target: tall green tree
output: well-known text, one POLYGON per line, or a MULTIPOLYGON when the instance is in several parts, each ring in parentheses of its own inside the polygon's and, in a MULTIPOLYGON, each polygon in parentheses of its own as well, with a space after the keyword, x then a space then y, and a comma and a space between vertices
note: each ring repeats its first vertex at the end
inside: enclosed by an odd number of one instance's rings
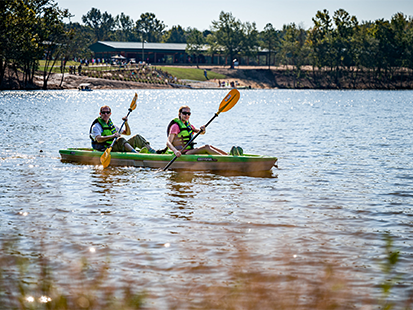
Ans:
POLYGON ((350 68, 352 72, 350 78, 352 81, 353 87, 356 88, 358 81, 359 76, 363 73, 368 73, 369 69, 374 68, 374 58, 371 53, 377 41, 372 37, 371 32, 372 22, 362 22, 354 28, 350 43, 351 45, 351 59, 354 64, 354 68, 350 68))
POLYGON ((333 22, 327 10, 317 11, 316 16, 312 19, 314 24, 313 28, 309 31, 309 42, 312 49, 312 65, 316 66, 320 69, 324 67, 332 67, 332 34, 333 30, 332 23, 333 22))
POLYGON ((397 45, 394 31, 391 26, 390 22, 383 19, 379 19, 381 20, 376 20, 373 28, 372 33, 374 37, 377 41, 377 47, 374 54, 376 71, 380 74, 380 72, 386 72, 390 70, 395 64, 396 57, 393 55, 397 55, 397 45))
POLYGON ((95 41, 100 41, 109 40, 112 35, 116 25, 116 21, 114 17, 110 14, 105 11, 102 15, 100 10, 96 8, 92 8, 87 14, 82 16, 82 20, 85 25, 93 29, 95 36, 95 41))
POLYGON ((49 76, 54 63, 47 62, 48 59, 59 59, 67 34, 64 28, 63 19, 69 17, 69 11, 58 8, 56 3, 52 0, 7 0, 2 3, 0 10, 4 13, 0 23, 4 23, 1 28, 0 33, 0 52, 1 62, 0 69, 1 81, 3 81, 5 70, 7 67, 14 71, 17 79, 21 81, 20 87, 24 88, 33 83, 34 74, 38 67, 38 63, 39 59, 46 59, 46 65, 43 73, 44 83, 43 88, 46 89, 49 76), (22 74, 23 78, 19 79, 22 74))
POLYGON ((284 64, 293 66, 300 70, 301 66, 306 63, 306 56, 307 56, 305 48, 306 46, 307 33, 301 26, 297 26, 295 23, 291 23, 291 24, 283 26, 282 36, 280 50, 279 52, 281 61, 284 64))
MULTIPOLYGON (((410 18, 407 26, 405 31, 406 43, 406 55, 405 53, 406 62, 405 64, 407 68, 413 69, 413 19, 411 18, 410 18)), ((412 74, 413 74, 412 70, 411 73, 412 74)))
POLYGON ((161 42, 164 31, 166 27, 164 23, 156 18, 155 14, 151 13, 145 13, 140 15, 140 19, 136 21, 135 31, 136 31, 138 37, 149 42, 161 42))
POLYGON ((218 44, 214 33, 210 32, 205 39, 207 45, 206 46, 207 49, 206 54, 211 56, 212 62, 213 64, 214 62, 214 55, 218 53, 222 52, 222 47, 218 44))
POLYGON ((197 66, 198 68, 199 62, 199 55, 201 54, 205 47, 205 39, 203 35, 200 31, 195 28, 193 29, 188 29, 187 43, 186 50, 185 50, 188 55, 192 55, 195 57, 197 66))
POLYGON ((271 67, 271 54, 275 52, 279 44, 279 40, 277 31, 276 30, 271 23, 267 23, 263 30, 260 34, 260 46, 263 48, 268 50, 268 55, 267 59, 268 69, 272 68, 271 67))
POLYGON ((84 24, 92 29, 95 35, 95 40, 99 41, 103 40, 103 36, 101 28, 102 19, 102 15, 100 10, 96 8, 92 8, 91 10, 87 12, 87 14, 82 16, 82 20, 84 24))
POLYGON ((393 65, 397 67, 404 67, 408 65, 407 56, 410 49, 408 45, 408 31, 411 26, 407 17, 402 13, 397 13, 392 16, 390 23, 393 31, 394 37, 394 44, 395 44, 394 48, 395 54, 393 54, 394 59, 393 65))
POLYGON ((334 67, 334 61, 335 57, 332 43, 333 41, 333 28, 332 24, 333 22, 327 10, 317 11, 316 16, 312 18, 314 25, 309 32, 308 41, 310 49, 309 60, 313 68, 313 76, 312 80, 315 85, 319 87, 320 79, 323 76, 323 80, 327 82, 329 87, 333 86, 331 80, 326 78, 327 76, 323 73, 325 69, 329 68, 331 72, 334 67), (318 71, 314 69, 318 67, 318 71))
POLYGON ((241 51, 241 55, 244 56, 248 57, 248 59, 257 55, 257 53, 259 46, 259 33, 256 27, 256 23, 253 23, 247 22, 242 24, 242 34, 241 51))
POLYGON ((71 22, 64 25, 67 32, 71 32, 72 36, 67 45, 66 57, 69 59, 76 58, 92 58, 92 51, 88 47, 95 42, 94 32, 88 27, 76 22, 74 23, 71 22))
POLYGON ((374 22, 363 22, 355 28, 352 40, 353 54, 353 60, 359 71, 364 68, 368 68, 372 69, 375 62, 373 52, 376 49, 377 41, 372 34, 372 30, 374 26, 374 22))
MULTIPOLYGON (((19 21, 18 14, 25 12, 23 3, 10 0, 4 0, 0 6, 0 79, 0 86, 3 86, 3 82, 6 70, 11 64, 18 50, 18 46, 23 38, 20 36, 24 33, 20 27, 23 26, 24 30, 24 22, 28 17, 21 16, 19 21), (15 36, 13 36, 13 32, 15 32, 15 36)), ((25 11, 30 14, 29 10, 25 11)))
POLYGON ((332 48, 332 65, 334 68, 334 82, 340 89, 340 81, 343 74, 347 74, 350 72, 351 68, 355 66, 355 45, 353 41, 355 32, 358 26, 358 22, 356 17, 351 15, 343 9, 338 9, 333 16, 334 27, 332 34, 331 46, 332 48))
POLYGON ((5 0, 0 7, 1 14, 0 23, 0 55, 1 59, 0 72, 0 86, 4 81, 4 77, 6 69, 10 69, 15 75, 15 79, 19 81, 19 87, 23 88, 32 83, 33 81, 34 72, 37 68, 39 56, 41 58, 41 53, 39 36, 37 32, 39 20, 39 14, 34 1, 29 2, 20 0, 5 0), (22 79, 19 78, 22 73, 22 79))
POLYGON ((302 70, 302 66, 306 63, 308 54, 308 46, 306 43, 307 37, 307 33, 301 26, 297 26, 295 23, 291 23, 291 24, 283 26, 282 37, 281 44, 279 52, 279 59, 283 64, 292 66, 295 73, 293 83, 293 87, 295 87, 296 82, 295 78, 301 76, 302 70))
POLYGON ((134 26, 134 21, 130 17, 126 15, 122 12, 121 14, 117 16, 115 20, 117 24, 118 31, 117 40, 124 42, 132 41, 134 38, 133 30, 134 26))
POLYGON ((167 43, 186 43, 186 38, 187 34, 185 30, 179 25, 175 26, 172 26, 172 28, 164 33, 162 40, 162 42, 167 43))
POLYGON ((243 33, 242 25, 241 21, 236 19, 231 13, 226 13, 222 11, 219 16, 219 19, 216 21, 212 21, 212 29, 215 33, 216 43, 221 46, 223 51, 228 58, 229 56, 230 66, 233 70, 234 66, 233 61, 236 55, 240 53, 242 49, 243 33))
MULTIPOLYGON (((44 53, 45 62, 43 72, 43 89, 47 89, 47 84, 53 69, 59 59, 60 61, 64 56, 67 45, 72 36, 72 33, 65 30, 65 26, 62 19, 70 17, 68 10, 61 10, 53 1, 49 1, 48 5, 38 10, 39 17, 36 25, 39 43, 39 47, 44 53)), ((44 4, 47 1, 43 1, 44 4)))
POLYGON ((335 58, 334 63, 337 68, 347 67, 348 69, 355 64, 354 59, 354 50, 353 37, 358 25, 357 17, 351 15, 343 9, 338 9, 334 14, 333 19, 335 27, 333 34, 333 39, 332 43, 334 50, 335 58))
POLYGON ((6 65, 7 67, 7 53, 5 50, 8 44, 7 43, 8 40, 6 39, 10 37, 11 32, 7 25, 11 18, 11 14, 9 13, 7 9, 10 5, 9 3, 8 5, 9 0, 5 0, 0 6, 0 16, 3 16, 0 20, 0 87, 3 83, 3 80, 5 72, 6 65))

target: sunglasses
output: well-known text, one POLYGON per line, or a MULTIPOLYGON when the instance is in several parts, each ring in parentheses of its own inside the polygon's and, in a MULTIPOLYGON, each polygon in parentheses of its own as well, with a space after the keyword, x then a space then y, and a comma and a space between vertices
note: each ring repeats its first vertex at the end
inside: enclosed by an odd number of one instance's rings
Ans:
POLYGON ((180 112, 184 115, 191 115, 191 112, 180 112))
POLYGON ((110 111, 101 111, 101 114, 109 114, 112 112, 110 111))

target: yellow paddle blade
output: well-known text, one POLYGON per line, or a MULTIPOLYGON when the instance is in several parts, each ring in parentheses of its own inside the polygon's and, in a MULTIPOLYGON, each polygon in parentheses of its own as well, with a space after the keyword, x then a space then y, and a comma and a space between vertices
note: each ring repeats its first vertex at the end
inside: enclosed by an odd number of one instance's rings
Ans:
POLYGON ((108 147, 102 155, 100 159, 101 163, 103 166, 103 168, 105 168, 109 166, 111 159, 111 155, 110 153, 112 149, 112 147, 108 147))
POLYGON ((236 89, 232 89, 226 96, 222 101, 219 107, 219 110, 217 114, 228 111, 237 103, 240 97, 240 94, 238 90, 236 89))
POLYGON ((137 101, 138 96, 136 92, 135 95, 131 103, 130 108, 132 110, 136 109, 137 105, 136 101, 137 101))

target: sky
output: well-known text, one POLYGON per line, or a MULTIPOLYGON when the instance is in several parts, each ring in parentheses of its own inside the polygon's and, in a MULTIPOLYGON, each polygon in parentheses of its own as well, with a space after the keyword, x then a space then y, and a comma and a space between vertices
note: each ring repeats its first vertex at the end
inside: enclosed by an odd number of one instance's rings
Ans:
POLYGON ((390 20, 393 15, 399 12, 404 13, 407 17, 413 16, 413 0, 283 0, 208 0, 204 1, 188 0, 173 1, 169 0, 119 0, 119 2, 115 0, 55 0, 59 7, 68 9, 73 16, 70 21, 82 23, 81 18, 93 7, 99 9, 102 13, 106 11, 114 16, 119 15, 123 12, 135 21, 139 19, 141 14, 147 12, 154 13, 157 19, 163 21, 166 26, 166 31, 174 26, 180 25, 185 29, 189 27, 201 30, 211 29, 212 21, 218 20, 221 11, 232 13, 234 17, 242 22, 255 22, 258 30, 262 31, 267 23, 271 23, 276 29, 282 29, 283 25, 294 23, 302 26, 305 30, 313 26, 312 19, 318 10, 328 9, 331 17, 337 9, 344 9, 351 15, 355 15, 359 21, 373 21, 379 19, 390 20))

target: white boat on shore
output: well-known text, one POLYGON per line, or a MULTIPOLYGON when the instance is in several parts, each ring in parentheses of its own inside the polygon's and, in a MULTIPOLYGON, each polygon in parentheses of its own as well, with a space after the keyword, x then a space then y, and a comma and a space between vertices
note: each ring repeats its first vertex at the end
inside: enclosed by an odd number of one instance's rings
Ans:
POLYGON ((89 86, 92 84, 88 83, 83 83, 79 84, 79 88, 78 86, 79 91, 92 91, 91 87, 89 86))

